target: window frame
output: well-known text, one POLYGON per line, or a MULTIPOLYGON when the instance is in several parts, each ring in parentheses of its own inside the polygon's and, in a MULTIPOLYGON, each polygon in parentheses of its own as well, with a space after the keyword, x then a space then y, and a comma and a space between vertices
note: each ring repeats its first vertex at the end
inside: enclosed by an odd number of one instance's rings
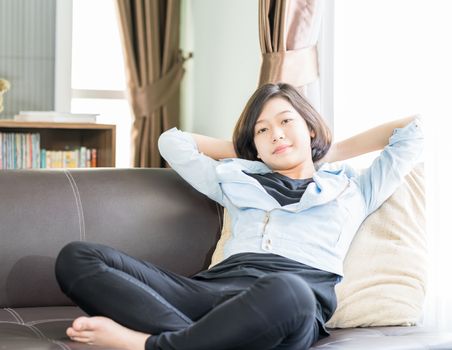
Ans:
POLYGON ((103 90, 81 89, 73 89, 71 76, 72 68, 72 56, 73 0, 67 0, 63 1, 57 1, 56 6, 56 29, 55 52, 55 110, 67 112, 71 112, 71 103, 73 98, 104 99, 122 99, 126 100, 126 92, 123 90, 103 90))

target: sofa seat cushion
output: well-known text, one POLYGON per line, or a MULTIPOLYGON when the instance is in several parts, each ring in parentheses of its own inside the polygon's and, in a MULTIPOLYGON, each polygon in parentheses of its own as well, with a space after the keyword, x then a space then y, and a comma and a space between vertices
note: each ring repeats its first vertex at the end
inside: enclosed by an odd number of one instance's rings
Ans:
MULTIPOLYGON (((66 336, 65 331, 75 318, 80 316, 85 315, 79 308, 70 306, 63 306, 61 307, 44 307, 22 308, 6 308, 0 309, 0 335, 1 343, 0 348, 8 350, 52 350, 60 349, 64 350, 73 349, 93 349, 95 348, 73 342, 66 336)), ((101 349, 99 346, 94 349, 101 349)))
MULTIPOLYGON (((65 331, 75 318, 84 315, 83 311, 76 307, 59 307, 19 308, 12 309, 10 308, 0 309, 0 329, 1 349, 10 350, 82 350, 86 349, 95 350, 108 350, 100 347, 87 345, 71 341, 66 335, 65 331)), ((315 344, 310 350, 378 350, 439 350, 452 349, 452 332, 444 333, 419 327, 399 327, 380 327, 360 328, 330 329, 331 335, 315 344)))
POLYGON ((418 326, 407 327, 393 326, 387 327, 348 328, 340 329, 330 329, 331 335, 316 343, 312 350, 383 350, 443 350, 452 349, 452 332, 443 332, 418 326))

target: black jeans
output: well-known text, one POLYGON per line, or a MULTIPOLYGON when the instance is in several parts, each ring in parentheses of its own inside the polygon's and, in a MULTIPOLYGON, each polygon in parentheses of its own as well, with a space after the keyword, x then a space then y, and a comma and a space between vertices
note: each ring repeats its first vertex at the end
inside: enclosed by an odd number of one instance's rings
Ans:
POLYGON ((319 326, 316 319, 316 299, 309 285, 298 275, 287 272, 270 273, 258 278, 244 276, 240 277, 199 280, 178 275, 147 262, 135 259, 119 251, 103 245, 85 242, 72 242, 65 246, 58 256, 55 267, 57 280, 63 292, 88 314, 109 317, 125 327, 153 335, 147 339, 145 349, 188 349, 199 350, 242 349, 246 350, 285 349, 301 350, 308 349, 319 337, 319 326))

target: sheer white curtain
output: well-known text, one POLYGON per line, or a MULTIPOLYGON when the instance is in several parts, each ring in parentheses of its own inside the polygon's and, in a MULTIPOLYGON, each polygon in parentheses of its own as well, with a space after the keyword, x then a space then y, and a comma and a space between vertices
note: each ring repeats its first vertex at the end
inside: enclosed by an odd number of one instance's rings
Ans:
MULTIPOLYGON (((423 117, 426 140, 425 161, 427 204, 427 223, 430 257, 430 271, 426 302, 422 322, 426 326, 452 330, 452 219, 452 109, 449 105, 452 93, 450 86, 452 79, 452 47, 448 33, 452 32, 452 23, 449 18, 452 11, 452 2, 439 0, 424 1, 418 0, 374 0, 370 1, 349 0, 335 3, 334 14, 335 27, 334 80, 334 130, 336 139, 341 139, 380 123, 419 112, 423 117)), ((355 161, 357 166, 367 165, 372 156, 355 161)))
POLYGON ((450 175, 450 164, 445 165, 452 157, 450 146, 450 132, 452 125, 448 122, 444 129, 440 128, 433 132, 431 136, 435 137, 431 146, 431 154, 428 178, 429 194, 427 203, 428 207, 431 259, 430 285, 426 304, 425 325, 431 325, 436 324, 445 329, 452 329, 452 281, 450 271, 452 264, 452 256, 451 252, 452 242, 452 235, 450 222, 452 190, 450 175))
POLYGON ((449 34, 452 30, 452 23, 449 15, 452 11, 452 2, 448 1, 436 0, 429 1, 427 7, 425 2, 419 0, 411 1, 405 0, 407 11, 400 14, 402 26, 406 16, 413 12, 412 24, 413 28, 412 36, 406 40, 413 43, 418 42, 417 49, 415 44, 411 44, 412 49, 409 53, 416 64, 412 74, 418 79, 419 92, 412 97, 418 101, 414 104, 419 105, 419 111, 424 117, 424 127, 426 139, 426 147, 425 151, 427 227, 429 243, 430 268, 428 288, 423 318, 423 324, 428 327, 436 327, 446 330, 452 330, 452 277, 451 273, 452 263, 452 178, 452 116, 450 83, 452 79, 452 49, 449 34))
MULTIPOLYGON (((426 154, 427 204, 427 227, 429 235, 430 248, 430 277, 424 316, 424 325, 429 326, 437 326, 442 329, 452 330, 452 278, 451 274, 452 262, 452 181, 451 177, 452 171, 452 110, 446 101, 450 100, 448 85, 452 76, 452 70, 449 65, 452 60, 452 47, 445 47, 436 53, 436 62, 438 66, 432 69, 432 74, 442 78, 438 80, 432 89, 436 96, 436 105, 431 105, 430 110, 434 115, 431 120, 426 126, 427 142, 426 154)), ((452 30, 452 25, 449 25, 449 30, 452 30)), ((452 11, 452 7, 448 11, 452 11)))

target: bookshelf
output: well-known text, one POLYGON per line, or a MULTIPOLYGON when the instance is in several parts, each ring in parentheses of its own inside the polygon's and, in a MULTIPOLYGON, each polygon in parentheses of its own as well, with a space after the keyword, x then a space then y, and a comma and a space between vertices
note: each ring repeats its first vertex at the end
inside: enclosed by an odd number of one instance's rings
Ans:
POLYGON ((46 122, 22 122, 10 120, 0 120, 0 132, 7 133, 40 133, 40 147, 47 150, 63 150, 67 148, 72 149, 84 147, 97 149, 97 167, 115 167, 116 126, 111 124, 85 123, 68 123, 46 122))

